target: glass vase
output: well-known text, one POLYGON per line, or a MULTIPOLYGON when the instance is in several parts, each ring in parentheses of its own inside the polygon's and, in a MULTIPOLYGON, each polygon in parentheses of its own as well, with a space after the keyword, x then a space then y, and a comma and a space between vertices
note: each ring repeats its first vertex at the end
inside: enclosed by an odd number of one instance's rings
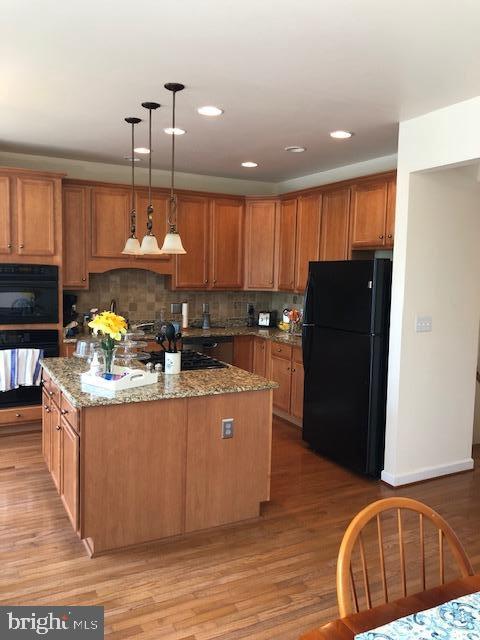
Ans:
POLYGON ((101 348, 103 356, 104 364, 104 369, 105 377, 109 377, 112 375, 115 356, 115 353, 117 349, 115 342, 112 338, 106 338, 101 341, 101 348))

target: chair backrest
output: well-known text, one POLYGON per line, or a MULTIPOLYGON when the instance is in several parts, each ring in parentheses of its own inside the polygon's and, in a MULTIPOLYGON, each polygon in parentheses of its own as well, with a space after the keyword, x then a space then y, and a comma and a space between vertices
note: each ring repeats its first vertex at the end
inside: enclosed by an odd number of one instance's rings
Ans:
MULTIPOLYGON (((389 596, 386 571, 386 557, 381 513, 394 510, 395 522, 394 536, 399 538, 395 544, 399 558, 399 572, 395 571, 401 582, 401 594, 407 597, 407 587, 405 553, 405 535, 402 511, 406 510, 418 513, 418 538, 414 541, 419 543, 420 583, 422 590, 426 589, 425 552, 425 521, 429 521, 437 530, 439 573, 440 584, 444 584, 445 578, 444 540, 446 539, 455 563, 463 577, 473 574, 472 566, 459 540, 453 530, 439 514, 425 504, 409 498, 396 497, 379 500, 364 508, 351 522, 345 533, 340 547, 337 565, 337 594, 339 610, 342 617, 359 611, 359 592, 352 567, 352 556, 358 542, 359 559, 362 588, 367 610, 372 607, 371 581, 362 530, 373 520, 377 520, 371 524, 377 527, 373 539, 377 538, 377 543, 373 545, 380 570, 383 595, 383 602, 389 602, 389 596)), ((393 553, 394 545, 390 539, 386 550, 393 553)), ((413 540, 412 535, 408 535, 409 542, 413 540)))

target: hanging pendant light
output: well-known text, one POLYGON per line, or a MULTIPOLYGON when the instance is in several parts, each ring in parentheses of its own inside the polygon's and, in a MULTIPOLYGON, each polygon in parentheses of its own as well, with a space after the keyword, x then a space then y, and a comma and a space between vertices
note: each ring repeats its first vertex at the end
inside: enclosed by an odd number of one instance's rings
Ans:
POLYGON ((130 223, 130 236, 126 241, 125 246, 122 252, 123 254, 132 255, 137 255, 141 254, 140 244, 135 234, 136 230, 135 190, 135 175, 134 170, 135 161, 134 152, 134 129, 135 125, 141 122, 141 118, 132 117, 128 117, 124 120, 131 125, 131 170, 132 174, 131 185, 131 200, 130 223))
POLYGON ((161 253, 157 240, 152 230, 153 226, 153 209, 151 193, 151 174, 152 152, 152 110, 155 110, 160 107, 160 104, 153 102, 145 102, 141 105, 149 111, 149 147, 150 151, 149 158, 149 184, 148 195, 147 218, 147 234, 143 237, 140 249, 141 249, 141 254, 152 255, 156 255, 161 253))
MULTIPOLYGON (((176 227, 177 198, 174 191, 175 163, 175 143, 176 135, 172 133, 171 162, 171 184, 169 210, 168 220, 169 230, 165 237, 160 253, 165 254, 171 254, 175 255, 182 254, 186 254, 179 234, 176 227)), ((172 117, 172 131, 175 131, 175 104, 176 92, 183 90, 185 88, 183 84, 177 83, 167 83, 163 86, 173 94, 172 117)))

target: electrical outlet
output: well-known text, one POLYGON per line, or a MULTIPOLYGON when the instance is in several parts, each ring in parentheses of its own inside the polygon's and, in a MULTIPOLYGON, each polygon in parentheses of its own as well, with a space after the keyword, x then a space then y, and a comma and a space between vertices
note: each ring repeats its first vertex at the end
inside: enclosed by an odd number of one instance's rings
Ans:
POLYGON ((233 418, 228 418, 226 419, 222 419, 221 437, 224 439, 233 438, 234 420, 233 418))
POLYGON ((180 303, 171 303, 171 313, 174 314, 178 314, 182 313, 182 304, 180 303))
POLYGON ((415 321, 415 332, 432 332, 432 316, 416 316, 415 321))

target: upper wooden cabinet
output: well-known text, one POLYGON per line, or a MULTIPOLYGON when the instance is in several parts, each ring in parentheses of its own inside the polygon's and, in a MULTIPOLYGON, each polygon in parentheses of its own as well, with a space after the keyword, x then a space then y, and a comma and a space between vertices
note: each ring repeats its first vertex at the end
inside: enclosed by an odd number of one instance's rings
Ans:
POLYGON ((175 287, 189 289, 205 289, 209 287, 209 256, 210 234, 210 215, 208 198, 198 196, 180 196, 178 200, 177 213, 177 227, 181 236, 183 245, 187 253, 176 257, 175 276, 175 287))
POLYGON ((91 257, 96 258, 113 258, 129 260, 129 256, 123 256, 121 252, 130 233, 129 216, 131 205, 130 193, 128 189, 114 186, 108 187, 95 186, 92 190, 90 223, 91 245, 91 257))
POLYGON ((352 186, 351 215, 351 240, 352 248, 378 248, 393 245, 393 226, 395 198, 395 181, 391 178, 380 178, 371 182, 360 183, 352 186))
POLYGON ((347 260, 350 254, 349 237, 350 193, 350 187, 341 189, 328 191, 323 194, 322 201, 322 212, 319 259, 323 261, 336 260, 347 260))
POLYGON ((243 285, 243 253, 244 231, 244 199, 216 198, 211 201, 211 236, 210 269, 211 286, 215 289, 241 289, 243 285))
POLYGON ((61 176, 57 174, 50 174, 19 169, 0 169, 0 253, 5 261, 57 263, 60 261, 61 240, 61 176))
POLYGON ((321 211, 322 195, 318 193, 298 197, 296 241, 295 276, 295 282, 294 287, 295 291, 304 292, 307 282, 309 262, 318 260, 319 254, 321 211))
POLYGON ((86 236, 87 216, 89 208, 90 189, 86 187, 65 185, 63 189, 63 285, 74 289, 88 288, 88 277, 86 247, 86 236))
POLYGON ((280 202, 279 208, 278 225, 278 290, 293 291, 295 283, 295 253, 296 239, 297 217, 297 198, 291 198, 280 202))
POLYGON ((246 271, 245 288, 250 289, 273 290, 275 285, 276 232, 278 200, 258 200, 256 201, 248 201, 246 207, 245 259, 246 271))

